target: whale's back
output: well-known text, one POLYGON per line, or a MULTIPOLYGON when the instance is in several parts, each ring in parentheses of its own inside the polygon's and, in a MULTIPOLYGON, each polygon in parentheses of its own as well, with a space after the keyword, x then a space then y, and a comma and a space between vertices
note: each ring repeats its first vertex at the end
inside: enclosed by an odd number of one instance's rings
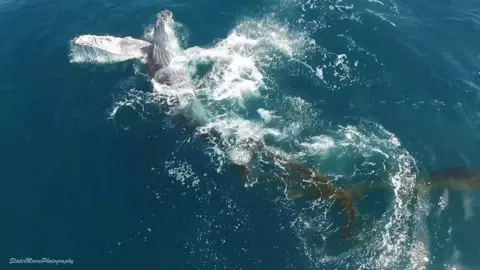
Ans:
POLYGON ((178 44, 173 27, 172 13, 168 10, 164 10, 158 14, 153 33, 152 43, 153 47, 151 57, 150 71, 154 74, 154 79, 160 83, 170 85, 178 85, 187 82, 189 78, 188 70, 184 63, 180 63, 173 58, 180 57, 182 53, 178 44))
POLYGON ((434 182, 437 181, 447 181, 464 180, 473 178, 478 176, 478 173, 474 172, 469 169, 465 167, 454 167, 450 168, 447 168, 443 169, 433 172, 430 176, 430 180, 434 182))
POLYGON ((430 176, 429 182, 427 185, 431 188, 445 188, 455 190, 465 191, 469 191, 476 190, 480 188, 480 173, 465 167, 453 167, 451 168, 442 169, 432 173, 430 176))
POLYGON ((157 15, 157 19, 154 28, 152 41, 153 47, 152 57, 152 61, 155 66, 156 70, 159 70, 167 67, 170 65, 175 53, 175 41, 176 43, 175 35, 173 29, 173 23, 172 14, 169 10, 164 10, 157 15))

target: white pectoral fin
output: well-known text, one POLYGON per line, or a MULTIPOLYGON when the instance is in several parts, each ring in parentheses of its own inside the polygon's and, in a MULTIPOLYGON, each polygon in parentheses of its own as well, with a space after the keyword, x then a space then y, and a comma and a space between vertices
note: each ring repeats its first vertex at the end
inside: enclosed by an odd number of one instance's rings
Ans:
POLYGON ((123 37, 88 35, 82 35, 77 37, 73 40, 71 57, 73 62, 93 62, 97 63, 120 62, 132 59, 139 59, 144 61, 149 54, 151 53, 153 46, 150 42, 130 37, 123 37))

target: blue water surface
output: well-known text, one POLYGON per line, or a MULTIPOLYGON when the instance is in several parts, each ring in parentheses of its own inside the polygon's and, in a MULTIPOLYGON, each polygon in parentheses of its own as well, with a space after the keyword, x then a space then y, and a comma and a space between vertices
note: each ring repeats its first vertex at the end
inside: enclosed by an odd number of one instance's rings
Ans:
MULTIPOLYGON (((57 265, 58 269, 360 269, 355 254, 340 257, 357 243, 344 243, 338 238, 327 239, 327 251, 339 259, 321 261, 325 253, 315 253, 311 243, 321 242, 322 234, 311 233, 308 243, 293 229, 294 214, 279 209, 276 199, 283 194, 279 185, 267 184, 244 189, 241 178, 228 167, 219 173, 210 158, 205 142, 191 140, 194 129, 175 116, 166 114, 166 107, 146 102, 141 109, 125 107, 112 119, 110 115, 113 106, 132 87, 147 93, 154 91, 146 78, 136 75, 133 61, 103 65, 70 63, 70 41, 78 35, 90 34, 140 37, 161 9, 169 8, 188 35, 184 47, 211 46, 224 39, 243 21, 271 18, 291 31, 304 33, 325 51, 307 51, 301 61, 314 68, 336 61, 334 55, 347 54, 352 75, 343 81, 334 76, 332 69, 325 68, 323 81, 302 63, 290 62, 264 73, 276 81, 276 91, 296 96, 311 103, 319 116, 304 135, 320 134, 328 126, 361 125, 362 121, 376 123, 395 136, 414 159, 418 169, 427 171, 454 166, 466 166, 480 170, 480 90, 479 86, 480 24, 479 2, 473 1, 370 1, 334 0, 194 1, 109 1, 105 0, 69 1, 0 1, 0 124, 0 184, 1 230, 0 269, 16 269, 24 266, 9 263, 11 258, 30 258, 73 259, 73 265, 57 265), (170 160, 186 161, 201 181, 195 190, 178 183, 165 165, 170 160)), ((427 254, 408 254, 419 257, 426 269, 480 269, 479 198, 477 193, 450 192, 445 208, 439 206, 446 195, 440 191, 431 195, 429 212, 423 219, 427 230, 423 235, 427 254)), ((377 202, 364 202, 361 209, 381 220, 389 219, 386 210, 393 199, 377 194, 377 202)), ((318 166, 333 173, 338 170, 348 170, 353 162, 338 157, 318 166)), ((366 266, 362 269, 416 269, 410 264, 366 266)), ((29 265, 33 269, 50 269, 53 265, 29 265)))

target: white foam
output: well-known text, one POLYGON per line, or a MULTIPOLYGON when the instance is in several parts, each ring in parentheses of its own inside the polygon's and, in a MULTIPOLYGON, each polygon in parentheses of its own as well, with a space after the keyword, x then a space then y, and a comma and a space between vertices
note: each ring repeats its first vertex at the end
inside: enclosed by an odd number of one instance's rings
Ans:
POLYGON ((319 135, 321 136, 315 136, 310 139, 311 142, 302 142, 300 145, 304 147, 310 156, 311 155, 323 155, 327 153, 329 149, 335 147, 335 141, 330 137, 323 135, 319 135))
POLYGON ((207 124, 199 128, 199 132, 204 133, 208 133, 212 129, 216 130, 221 136, 225 144, 232 146, 258 142, 262 140, 266 135, 272 135, 276 136, 281 135, 279 131, 275 129, 267 128, 263 127, 260 123, 256 123, 251 121, 240 118, 228 117, 223 117, 225 118, 220 118, 213 122, 207 124))
POLYGON ((189 163, 184 161, 182 162, 174 160, 175 161, 166 161, 164 165, 166 170, 169 175, 182 185, 189 187, 195 187, 200 183, 200 178, 196 174, 189 163))
POLYGON ((334 70, 334 76, 339 77, 341 81, 345 80, 350 79, 350 69, 348 65, 347 55, 345 54, 338 54, 336 60, 333 64, 334 70))
POLYGON ((212 69, 203 79, 205 86, 208 90, 209 98, 214 100, 235 99, 243 99, 244 96, 255 94, 263 84, 263 76, 256 65, 254 58, 252 56, 253 52, 248 49, 256 42, 232 33, 227 39, 220 42, 212 48, 207 49, 196 47, 186 50, 187 57, 196 64, 208 63, 214 61, 212 69))
POLYGON ((316 71, 316 75, 323 81, 324 81, 323 68, 324 67, 320 68, 318 67, 314 70, 316 71))
POLYGON ((378 0, 368 0, 369 2, 376 3, 383 5, 386 5, 384 3, 378 0))
POLYGON ((390 20, 385 17, 388 16, 379 12, 374 11, 370 9, 367 9, 368 12, 386 22, 387 22, 394 27, 396 27, 396 24, 390 20))
POLYGON ((249 163, 250 163, 252 156, 252 152, 247 149, 240 147, 233 147, 233 148, 229 150, 229 157, 232 162, 232 163, 240 165, 246 165, 249 163))
POLYGON ((271 121, 273 119, 277 117, 274 115, 275 111, 270 111, 262 108, 258 108, 260 109, 257 109, 257 112, 263 120, 267 123, 271 121))

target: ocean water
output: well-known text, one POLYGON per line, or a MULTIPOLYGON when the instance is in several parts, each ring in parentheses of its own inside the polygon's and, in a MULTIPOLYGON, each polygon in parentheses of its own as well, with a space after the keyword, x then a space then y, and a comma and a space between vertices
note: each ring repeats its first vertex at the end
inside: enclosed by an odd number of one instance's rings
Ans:
POLYGON ((24 266, 10 263, 12 259, 72 259, 74 264, 30 264, 31 269, 269 269, 480 269, 479 193, 442 190, 422 197, 413 191, 421 173, 460 165, 480 170, 480 65, 480 14, 477 1, 344 0, 184 1, 57 1, 0 1, 0 124, 0 184, 1 230, 0 269, 16 269, 24 266), (173 11, 177 41, 187 59, 196 88, 171 90, 151 83, 141 61, 114 62, 72 47, 72 39, 83 34, 148 37, 157 13, 165 8, 173 11), (232 162, 251 161, 255 169, 287 177, 279 162, 259 156, 247 147, 251 142, 262 141, 281 156, 292 158, 327 175, 338 187, 385 182, 395 187, 394 192, 377 192, 357 200, 360 215, 355 237, 346 240, 338 235, 346 221, 337 204, 327 199, 291 201, 286 196, 295 188, 282 182, 255 178, 246 183, 231 167, 232 162), (213 128, 224 137, 220 142, 205 136, 206 131, 213 128), (187 111, 176 105, 179 101, 202 104, 187 111), (202 125, 194 125, 188 119, 204 118, 202 125))

